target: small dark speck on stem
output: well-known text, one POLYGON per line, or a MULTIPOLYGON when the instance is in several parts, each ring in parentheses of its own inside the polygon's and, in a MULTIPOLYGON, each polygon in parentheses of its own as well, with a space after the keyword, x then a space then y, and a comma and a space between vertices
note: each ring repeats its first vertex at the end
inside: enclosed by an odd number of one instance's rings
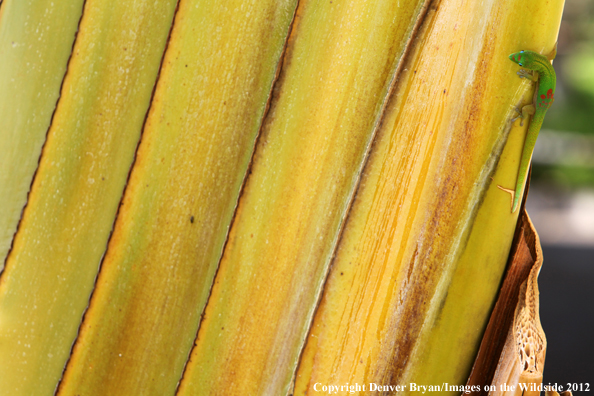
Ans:
POLYGON ((190 219, 190 221, 193 225, 194 221, 194 216, 191 216, 190 219))

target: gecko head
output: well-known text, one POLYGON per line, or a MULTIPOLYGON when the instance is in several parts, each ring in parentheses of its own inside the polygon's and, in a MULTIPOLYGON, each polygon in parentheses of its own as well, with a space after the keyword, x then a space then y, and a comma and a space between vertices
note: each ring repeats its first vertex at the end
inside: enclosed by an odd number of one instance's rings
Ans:
POLYGON ((520 66, 524 66, 525 62, 528 60, 526 51, 523 50, 509 55, 509 59, 515 63, 519 64, 520 66))
POLYGON ((539 60, 542 56, 535 52, 527 50, 523 50, 509 55, 509 59, 520 66, 529 69, 533 69, 538 68, 539 60))

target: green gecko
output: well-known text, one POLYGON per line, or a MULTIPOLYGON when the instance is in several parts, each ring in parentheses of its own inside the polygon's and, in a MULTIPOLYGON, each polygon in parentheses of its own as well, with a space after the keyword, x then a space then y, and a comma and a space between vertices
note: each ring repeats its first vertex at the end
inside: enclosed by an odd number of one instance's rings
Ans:
POLYGON ((550 62, 555 56, 556 52, 556 47, 548 57, 532 51, 521 51, 510 55, 509 59, 521 66, 534 71, 531 73, 523 69, 517 72, 520 78, 526 78, 531 80, 537 82, 537 89, 532 103, 523 107, 521 113, 517 108, 516 110, 520 115, 512 120, 513 123, 517 118, 522 118, 521 125, 523 125, 523 121, 527 116, 532 115, 524 145, 517 178, 515 190, 497 186, 498 188, 511 194, 512 206, 512 214, 517 209, 522 190, 525 184, 531 160, 534 147, 547 110, 552 104, 554 100, 554 94, 556 82, 556 74, 550 62))

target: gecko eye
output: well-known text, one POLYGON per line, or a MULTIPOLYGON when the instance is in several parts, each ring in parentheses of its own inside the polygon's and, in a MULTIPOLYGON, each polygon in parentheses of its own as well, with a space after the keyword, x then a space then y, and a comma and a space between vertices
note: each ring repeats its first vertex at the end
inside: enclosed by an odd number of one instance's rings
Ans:
POLYGON ((521 50, 520 53, 524 53, 524 50, 521 50))
POLYGON ((523 66, 523 64, 521 63, 517 63, 520 65, 518 66, 523 66))

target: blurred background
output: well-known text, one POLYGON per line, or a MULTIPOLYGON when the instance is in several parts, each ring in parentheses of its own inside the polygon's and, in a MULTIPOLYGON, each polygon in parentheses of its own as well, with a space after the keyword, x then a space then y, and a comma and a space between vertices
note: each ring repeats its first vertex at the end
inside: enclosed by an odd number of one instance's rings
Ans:
POLYGON ((557 57, 554 62, 557 75, 557 84, 554 104, 548 112, 534 152, 532 178, 527 204, 527 210, 540 236, 544 254, 544 261, 539 280, 541 295, 541 319, 548 343, 544 377, 544 384, 578 384, 578 390, 573 395, 585 395, 594 393, 594 0, 567 0, 559 36, 557 57), (589 392, 579 390, 579 384, 589 383, 589 392))

